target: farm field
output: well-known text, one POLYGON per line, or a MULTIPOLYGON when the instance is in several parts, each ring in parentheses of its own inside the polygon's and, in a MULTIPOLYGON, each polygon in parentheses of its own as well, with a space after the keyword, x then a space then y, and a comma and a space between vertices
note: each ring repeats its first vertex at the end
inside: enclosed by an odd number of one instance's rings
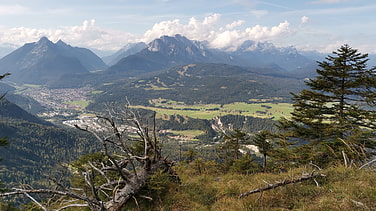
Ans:
POLYGON ((206 119, 211 119, 214 117, 228 115, 239 115, 256 117, 261 118, 268 118, 276 120, 280 119, 282 117, 288 117, 293 109, 292 105, 288 103, 247 103, 241 102, 221 105, 219 104, 207 104, 185 105, 184 103, 167 100, 157 99, 151 101, 152 106, 140 106, 142 105, 131 106, 134 108, 139 108, 151 110, 156 111, 158 116, 165 115, 180 115, 189 117, 193 118, 206 119))

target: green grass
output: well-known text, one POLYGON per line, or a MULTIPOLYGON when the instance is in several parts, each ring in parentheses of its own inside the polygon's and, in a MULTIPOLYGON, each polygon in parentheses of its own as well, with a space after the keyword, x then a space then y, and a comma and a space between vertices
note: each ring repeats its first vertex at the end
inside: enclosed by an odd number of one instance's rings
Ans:
POLYGON ((24 87, 37 88, 41 87, 41 85, 31 84, 23 84, 24 87))
POLYGON ((94 91, 92 91, 91 94, 95 94, 93 95, 103 93, 105 91, 96 90, 94 91))
POLYGON ((204 134, 204 131, 200 130, 178 130, 180 131, 176 130, 170 130, 167 132, 169 132, 175 135, 179 135, 191 138, 204 134))
POLYGON ((254 117, 279 119, 285 116, 289 116, 293 109, 292 105, 288 103, 235 103, 222 105, 218 104, 208 104, 186 105, 183 103, 170 100, 162 99, 154 99, 149 102, 154 106, 132 106, 135 108, 139 108, 151 110, 156 111, 158 115, 178 115, 187 116, 192 118, 207 119, 211 119, 217 116, 222 116, 230 114, 235 115, 252 116, 254 117))
POLYGON ((182 183, 179 187, 171 186, 169 191, 164 195, 159 210, 169 210, 168 207, 172 210, 216 210, 220 211, 245 210, 331 210, 335 211, 352 210, 376 210, 376 184, 374 179, 376 175, 375 170, 360 170, 356 168, 346 168, 340 165, 330 167, 320 172, 327 176, 296 183, 290 184, 247 196, 243 198, 239 198, 240 194, 255 189, 267 186, 267 183, 274 183, 288 179, 295 179, 301 177, 303 173, 312 172, 313 168, 294 168, 286 172, 274 173, 259 173, 249 174, 229 173, 223 174, 217 171, 215 166, 211 163, 199 162, 194 162, 187 164, 179 165, 175 168, 179 175, 182 183), (201 164, 200 173, 197 169, 197 164, 201 164))
POLYGON ((147 87, 143 88, 146 90, 167 90, 172 88, 164 87, 162 85, 162 87, 152 84, 148 84, 147 87))
POLYGON ((83 100, 78 100, 80 101, 71 101, 66 104, 75 105, 77 105, 83 108, 86 108, 89 104, 91 102, 83 100))

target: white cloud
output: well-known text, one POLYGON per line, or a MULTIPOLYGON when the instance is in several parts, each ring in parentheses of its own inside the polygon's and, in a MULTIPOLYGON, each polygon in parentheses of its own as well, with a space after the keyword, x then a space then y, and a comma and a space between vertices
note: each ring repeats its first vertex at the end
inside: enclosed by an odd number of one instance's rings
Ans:
POLYGON ((301 17, 301 24, 306 24, 309 20, 310 19, 306 16, 302 16, 304 17, 301 17))
POLYGON ((181 34, 191 39, 200 40, 206 40, 212 36, 216 29, 220 19, 220 14, 214 14, 205 18, 202 22, 192 17, 187 24, 182 24, 179 19, 172 20, 168 21, 163 21, 154 25, 151 29, 146 31, 141 41, 148 42, 154 39, 164 35, 168 35, 172 36, 176 34, 181 34))
POLYGON ((43 36, 47 37, 52 41, 56 42, 60 39, 69 44, 76 46, 94 48, 101 50, 117 50, 131 40, 135 40, 136 36, 129 33, 118 31, 100 28, 95 26, 95 20, 91 20, 89 21, 85 20, 82 25, 78 26, 66 26, 55 29, 38 29, 23 27, 13 28, 9 29, 3 28, 0 29, 0 43, 12 43, 20 46, 26 43, 35 42, 43 36))
POLYGON ((230 50, 234 50, 239 45, 246 40, 265 41, 274 39, 291 32, 288 21, 283 22, 276 26, 269 27, 258 25, 240 30, 236 30, 233 28, 244 25, 245 21, 239 20, 226 25, 225 29, 222 27, 218 27, 220 20, 220 14, 214 14, 208 17, 207 17, 201 22, 194 18, 191 18, 187 24, 182 24, 179 19, 171 21, 165 21, 155 24, 152 29, 147 31, 144 35, 143 41, 148 42, 163 35, 168 35, 172 36, 176 34, 181 34, 192 40, 197 40, 201 41, 205 40, 209 42, 210 46, 214 48, 220 48, 230 50))
POLYGON ((65 26, 54 29, 38 29, 22 27, 8 29, 4 27, 0 28, 0 43, 13 43, 20 46, 25 43, 34 42, 44 36, 55 42, 60 39, 73 46, 87 47, 94 49, 115 51, 130 42, 143 41, 147 43, 166 34, 172 36, 176 34, 181 34, 192 40, 207 41, 211 47, 233 50, 239 45, 246 40, 265 41, 271 41, 283 37, 292 33, 289 22, 285 21, 275 26, 270 27, 258 25, 251 27, 245 28, 245 20, 238 20, 228 24, 221 23, 221 14, 213 14, 202 19, 201 21, 193 17, 186 23, 182 23, 179 19, 164 21, 155 24, 152 28, 141 35, 132 34, 127 32, 98 27, 97 28, 95 20, 85 20, 81 25, 75 26, 65 26))
POLYGON ((323 45, 322 48, 323 49, 319 52, 330 52, 330 53, 334 51, 340 47, 340 46, 344 44, 344 42, 342 41, 335 41, 337 42, 326 44, 328 45, 323 45))
POLYGON ((268 27, 257 25, 251 28, 247 28, 246 31, 250 38, 258 41, 262 41, 271 39, 276 38, 281 35, 284 35, 290 33, 291 31, 289 27, 290 25, 288 21, 281 22, 278 26, 268 27))
POLYGON ((239 21, 235 21, 230 24, 228 24, 226 25, 226 29, 231 29, 235 28, 244 24, 246 22, 243 20, 237 20, 239 21))

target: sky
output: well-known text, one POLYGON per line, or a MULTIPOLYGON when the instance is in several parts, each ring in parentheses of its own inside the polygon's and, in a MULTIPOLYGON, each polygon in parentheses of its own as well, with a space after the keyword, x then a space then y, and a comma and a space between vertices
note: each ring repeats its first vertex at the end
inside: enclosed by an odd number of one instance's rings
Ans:
POLYGON ((73 46, 83 47, 100 50, 106 52, 113 52, 130 43, 143 41, 147 43, 161 36, 180 34, 192 40, 207 41, 211 47, 231 51, 246 40, 269 42, 280 47, 294 46, 299 50, 309 51, 313 50, 328 54, 344 44, 348 44, 363 53, 376 54, 376 1, 372 0, 235 0, 0 0, 0 46, 10 46, 19 47, 26 43, 36 42, 44 35, 54 42, 60 39, 73 46))

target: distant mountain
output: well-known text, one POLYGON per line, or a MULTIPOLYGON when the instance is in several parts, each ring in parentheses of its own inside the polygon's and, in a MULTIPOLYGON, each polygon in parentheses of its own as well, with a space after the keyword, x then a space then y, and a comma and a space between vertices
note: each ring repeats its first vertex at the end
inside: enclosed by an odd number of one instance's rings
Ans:
POLYGON ((202 42, 190 40, 183 36, 179 35, 172 36, 163 36, 150 42, 145 49, 135 54, 127 56, 114 65, 109 68, 109 73, 122 73, 129 76, 138 76, 146 73, 170 68, 179 65, 195 63, 222 63, 241 66, 256 67, 268 67, 281 70, 286 72, 309 66, 314 62, 300 54, 295 48, 291 47, 283 48, 279 48, 270 43, 266 43, 250 41, 244 42, 236 51, 230 52, 209 48, 206 42, 202 42))
POLYGON ((306 57, 307 58, 308 58, 314 61, 323 61, 327 55, 328 54, 318 52, 316 51, 300 51, 299 53, 306 57))
POLYGON ((0 100, 0 117, 2 120, 7 119, 9 119, 21 121, 25 121, 39 124, 47 126, 53 126, 53 124, 33 115, 29 113, 20 107, 15 104, 4 98, 0 100))
POLYGON ((103 62, 104 61, 100 58, 90 50, 85 48, 75 47, 73 47, 67 44, 60 40, 54 45, 60 50, 62 55, 69 57, 77 58, 80 62, 88 71, 103 70, 107 68, 107 65, 103 62))
POLYGON ((137 53, 124 58, 114 65, 109 68, 109 72, 123 73, 129 76, 137 76, 146 73, 165 69, 184 64, 197 63, 213 63, 220 62, 222 63, 231 62, 230 56, 207 48, 202 42, 192 41, 181 35, 175 35, 174 37, 168 36, 163 36, 150 42, 145 49, 137 53))
POLYGON ((301 54, 292 46, 288 47, 275 47, 272 43, 264 42, 257 42, 248 40, 238 47, 236 51, 229 53, 234 58, 234 62, 238 65, 247 66, 259 66, 257 67, 266 66, 272 66, 279 67, 286 71, 291 71, 308 66, 314 63, 314 61, 306 57, 301 54))
POLYGON ((106 64, 110 65, 110 66, 115 64, 121 60, 123 58, 127 57, 127 56, 135 54, 148 47, 147 46, 144 42, 139 42, 137 43, 130 43, 125 46, 119 50, 115 53, 109 56, 103 57, 102 59, 106 64))
POLYGON ((6 44, 1 44, 0 49, 0 58, 4 57, 5 56, 10 53, 16 49, 18 48, 13 44, 5 43, 6 44))
POLYGON ((29 113, 34 114, 34 115, 38 113, 46 110, 46 108, 42 106, 41 105, 40 103, 30 97, 24 96, 17 94, 14 93, 16 89, 14 87, 2 82, 0 84, 0 96, 5 94, 5 98, 23 109, 29 113))
POLYGON ((42 106, 39 102, 28 96, 21 95, 17 94, 8 93, 5 97, 11 102, 12 102, 27 112, 31 114, 35 115, 42 112, 47 111, 47 108, 42 106))
POLYGON ((42 37, 38 42, 28 43, 9 54, 0 60, 0 67, 2 71, 11 73, 12 75, 6 79, 18 83, 44 84, 50 81, 58 78, 65 74, 72 74, 88 72, 92 70, 103 69, 107 67, 101 59, 89 50, 82 48, 73 47, 66 44, 61 40, 56 43, 52 42, 45 37, 42 37))
POLYGON ((160 98, 165 99, 169 99, 188 104, 203 103, 211 103, 224 104, 236 102, 248 102, 252 99, 279 99, 274 101, 286 102, 291 99, 290 92, 296 92, 301 90, 304 86, 303 80, 296 78, 285 76, 278 71, 266 68, 243 67, 225 64, 203 63, 198 64, 192 64, 174 67, 149 77, 142 77, 132 82, 121 81, 108 85, 102 87, 103 93, 97 95, 94 101, 88 108, 95 110, 101 110, 100 106, 110 102, 120 102, 126 99, 136 105, 148 105, 150 100, 160 98))

